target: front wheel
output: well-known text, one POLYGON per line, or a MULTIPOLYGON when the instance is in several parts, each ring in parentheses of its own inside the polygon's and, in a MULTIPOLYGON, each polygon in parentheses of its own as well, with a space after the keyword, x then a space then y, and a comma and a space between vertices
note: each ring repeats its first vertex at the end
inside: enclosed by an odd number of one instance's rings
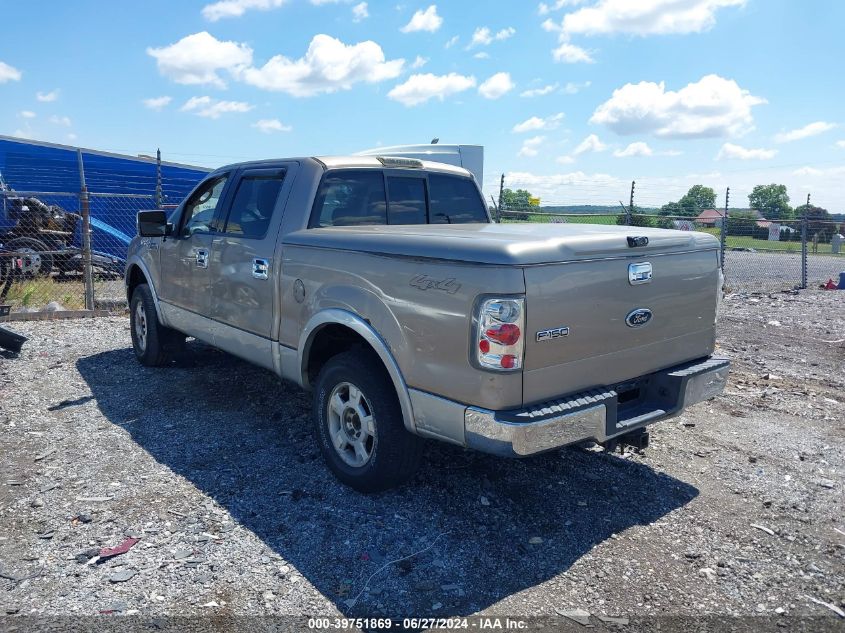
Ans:
POLYGON ((152 294, 147 284, 140 284, 134 290, 130 304, 130 327, 133 349, 137 359, 145 366, 160 366, 168 363, 184 347, 185 339, 184 335, 161 324, 158 319, 152 294))
POLYGON ((337 478, 348 486, 365 493, 379 492, 402 484, 412 477, 420 463, 423 443, 421 439, 407 431, 395 389, 379 358, 371 351, 359 348, 336 355, 326 363, 316 379, 313 403, 315 435, 326 463, 337 478))

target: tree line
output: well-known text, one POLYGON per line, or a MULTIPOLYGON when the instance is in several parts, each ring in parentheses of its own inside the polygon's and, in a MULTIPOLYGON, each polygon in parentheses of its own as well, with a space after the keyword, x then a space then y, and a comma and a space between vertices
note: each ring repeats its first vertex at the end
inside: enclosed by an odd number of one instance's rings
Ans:
MULTIPOLYGON (((808 235, 811 239, 816 236, 819 242, 829 242, 835 232, 845 233, 845 222, 836 226, 844 218, 832 216, 827 209, 813 205, 790 206, 790 198, 785 185, 772 183, 767 185, 756 185, 748 196, 749 210, 730 210, 728 216, 727 234, 751 236, 768 239, 769 229, 767 225, 759 226, 758 221, 763 220, 779 223, 790 223, 805 217, 808 219, 808 235)), ((666 203, 658 209, 647 209, 636 205, 630 210, 631 224, 638 226, 649 226, 661 228, 676 228, 675 220, 687 218, 693 220, 706 210, 718 210, 721 215, 725 208, 717 206, 717 196, 713 188, 696 183, 679 200, 666 203)), ((541 211, 539 199, 526 189, 513 190, 506 188, 502 190, 501 203, 502 210, 517 212, 527 220, 532 210, 541 211)), ((600 208, 609 211, 618 207, 580 205, 576 207, 555 207, 555 209, 572 209, 599 212, 600 208)), ((783 227, 781 236, 782 240, 800 239, 800 233, 788 227, 783 227)), ((617 224, 626 224, 628 220, 627 208, 617 215, 617 224)), ((722 224, 717 216, 715 224, 722 224)))

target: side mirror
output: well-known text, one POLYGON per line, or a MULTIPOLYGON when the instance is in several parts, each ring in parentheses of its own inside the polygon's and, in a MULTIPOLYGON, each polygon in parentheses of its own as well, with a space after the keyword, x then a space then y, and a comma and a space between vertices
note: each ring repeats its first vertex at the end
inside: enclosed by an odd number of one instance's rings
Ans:
POLYGON ((138 234, 143 237, 163 237, 169 235, 172 230, 172 225, 168 224, 166 211, 157 210, 150 210, 148 211, 139 211, 137 215, 137 224, 138 234))

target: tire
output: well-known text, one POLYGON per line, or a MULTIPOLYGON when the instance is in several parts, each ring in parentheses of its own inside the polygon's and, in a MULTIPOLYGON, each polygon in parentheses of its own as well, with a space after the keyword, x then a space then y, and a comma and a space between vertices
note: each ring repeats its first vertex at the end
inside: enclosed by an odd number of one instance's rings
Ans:
POLYGON ((134 290, 130 304, 130 329, 134 353, 141 364, 152 367, 165 365, 172 361, 184 349, 185 335, 162 325, 158 319, 152 294, 147 284, 140 284, 134 290))
POLYGON ((320 371, 315 383, 313 398, 313 415, 315 436, 323 456, 330 470, 344 484, 362 493, 375 493, 398 486, 408 481, 415 473, 421 460, 423 441, 405 429, 401 409, 395 389, 380 359, 369 349, 356 348, 331 358, 320 371), (360 395, 358 399, 353 389, 360 395))
POLYGON ((53 268, 53 264, 54 256, 46 253, 52 250, 46 243, 38 239, 25 237, 21 237, 10 240, 6 245, 6 248, 14 252, 20 252, 28 262, 24 261, 24 276, 28 278, 49 276, 53 268), (26 253, 31 253, 32 257, 26 257, 26 253))

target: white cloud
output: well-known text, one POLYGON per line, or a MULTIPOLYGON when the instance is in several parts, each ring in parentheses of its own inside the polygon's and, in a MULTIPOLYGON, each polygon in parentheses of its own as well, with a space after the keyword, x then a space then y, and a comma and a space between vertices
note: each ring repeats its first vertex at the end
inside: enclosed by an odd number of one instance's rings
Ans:
POLYGON ((584 7, 564 16, 561 25, 563 36, 580 35, 603 35, 620 33, 644 36, 662 34, 683 34, 700 32, 710 29, 715 23, 717 10, 727 7, 745 6, 746 0, 639 0, 635 3, 628 0, 599 0, 591 6, 584 7))
POLYGON ((836 144, 837 147, 845 149, 845 140, 839 140, 841 141, 837 141, 836 144))
POLYGON ((143 103, 146 108, 157 111, 161 110, 171 103, 172 99, 170 96, 163 96, 159 97, 149 98, 143 100, 143 103))
POLYGON ((503 96, 512 90, 515 86, 508 72, 498 72, 490 77, 481 84, 478 89, 479 94, 485 98, 493 100, 503 96))
POLYGON ((532 157, 538 155, 538 147, 545 141, 546 137, 541 135, 524 140, 522 146, 518 152, 518 156, 523 157, 532 157))
POLYGON ((597 108, 590 119, 591 123, 601 123, 620 135, 651 133, 659 137, 680 138, 698 138, 740 135, 753 127, 752 107, 767 101, 752 95, 734 81, 715 75, 707 75, 697 82, 689 84, 678 91, 666 91, 664 83, 642 82, 635 84, 627 84, 613 92, 612 97, 597 108))
POLYGON ((487 59, 491 56, 485 51, 481 51, 474 54, 473 57, 477 59, 487 59))
POLYGON ((217 119, 225 113, 242 113, 251 110, 253 106, 245 102, 217 100, 207 96, 200 97, 191 97, 181 108, 182 111, 190 112, 199 116, 208 118, 217 119))
POLYGON ((278 132, 288 132, 293 130, 292 126, 286 125, 277 119, 261 119, 251 125, 263 133, 268 134, 278 132))
POLYGON ((59 90, 57 89, 47 93, 39 92, 36 93, 36 97, 37 101, 42 102, 53 102, 57 100, 59 95, 59 90))
POLYGON ((588 51, 578 46, 567 42, 563 42, 557 48, 553 50, 553 56, 555 61, 567 63, 593 63, 594 60, 588 51))
POLYGON ((437 14, 437 9, 436 5, 430 5, 426 10, 417 10, 414 14, 409 22, 399 30, 405 33, 424 31, 431 32, 437 31, 443 23, 443 18, 437 14))
POLYGON ((411 69, 417 69, 423 67, 430 59, 417 55, 411 65, 411 69))
POLYGON ((204 31, 186 36, 174 44, 159 48, 148 47, 146 53, 155 58, 160 73, 177 83, 191 85, 212 85, 218 87, 225 87, 225 83, 217 73, 222 70, 228 71, 232 74, 236 74, 252 63, 252 49, 246 45, 231 41, 221 41, 204 31))
POLYGON ((529 98, 546 95, 552 92, 557 89, 559 85, 557 82, 553 84, 549 84, 539 88, 529 89, 524 91, 520 93, 520 97, 524 97, 529 98))
POLYGON ((560 156, 555 159, 557 163, 564 164, 571 164, 575 162, 575 160, 572 156, 568 155, 564 155, 560 156))
POLYGON ((459 35, 458 37, 457 35, 452 37, 445 43, 444 48, 448 49, 455 45, 459 40, 459 35))
POLYGON ((614 157, 627 157, 642 156, 644 157, 651 156, 653 153, 652 149, 644 142, 633 142, 623 149, 614 151, 614 157))
POLYGON ((803 139, 830 131, 838 126, 833 123, 821 121, 816 121, 797 129, 775 135, 775 141, 779 143, 785 143, 803 139))
POLYGON ((353 21, 355 22, 359 22, 369 17, 368 6, 367 2, 361 2, 352 7, 353 21))
POLYGON ((563 90, 566 94, 576 94, 582 90, 591 86, 591 81, 586 81, 582 83, 568 82, 565 86, 563 90))
POLYGON ((66 116, 60 116, 54 115, 49 118, 49 122, 58 125, 66 127, 71 127, 71 120, 66 116))
POLYGON ((36 117, 36 113, 31 111, 25 110, 24 110, 19 113, 20 118, 21 117, 27 119, 31 119, 36 117))
POLYGON ((614 191, 622 192, 630 189, 630 181, 625 181, 610 175, 601 173, 587 174, 582 171, 576 171, 567 173, 541 175, 528 172, 507 172, 505 182, 510 189, 524 188, 529 190, 534 195, 549 201, 557 201, 562 199, 562 190, 582 192, 584 201, 596 201, 605 205, 619 196, 614 191))
POLYGON ((21 79, 22 75, 21 71, 10 65, 1 61, 0 62, 0 84, 10 81, 18 81, 21 79))
POLYGON ((517 133, 521 133, 538 130, 552 130, 558 128, 565 114, 561 112, 544 118, 533 116, 526 120, 514 126, 512 132, 517 133))
POLYGON ((224 18, 239 17, 249 10, 255 9, 260 10, 268 10, 282 6, 286 0, 222 0, 206 5, 202 8, 202 15, 208 20, 214 22, 224 18))
POLYGON ((770 150, 759 148, 755 149, 747 148, 731 143, 724 143, 716 156, 716 160, 730 159, 749 160, 765 160, 773 158, 777 154, 777 150, 770 150))
POLYGON ((542 2, 538 5, 538 14, 542 16, 554 11, 556 11, 566 6, 573 6, 584 3, 587 0, 557 0, 552 6, 542 2))
POLYGON ((450 73, 446 75, 436 75, 429 73, 412 75, 403 83, 397 85, 388 93, 388 97, 409 107, 421 104, 433 98, 443 101, 447 96, 461 92, 476 86, 476 79, 472 76, 465 76, 455 73, 450 73))
POLYGON ((586 153, 600 152, 606 150, 606 145, 600 141, 597 135, 593 134, 589 134, 576 148, 572 153, 576 156, 586 153))
POLYGON ((401 73, 404 63, 403 59, 387 61, 381 47, 373 41, 365 41, 352 45, 348 45, 328 35, 318 34, 313 37, 304 56, 295 60, 279 55, 273 57, 261 68, 246 68, 239 71, 239 78, 251 85, 267 90, 283 92, 298 97, 304 97, 350 89, 357 82, 374 83, 397 77, 401 73))
POLYGON ((487 26, 475 28, 471 41, 467 47, 469 49, 478 46, 486 46, 490 44, 494 41, 499 41, 507 39, 513 36, 517 31, 512 27, 507 27, 500 30, 494 34, 487 26))

